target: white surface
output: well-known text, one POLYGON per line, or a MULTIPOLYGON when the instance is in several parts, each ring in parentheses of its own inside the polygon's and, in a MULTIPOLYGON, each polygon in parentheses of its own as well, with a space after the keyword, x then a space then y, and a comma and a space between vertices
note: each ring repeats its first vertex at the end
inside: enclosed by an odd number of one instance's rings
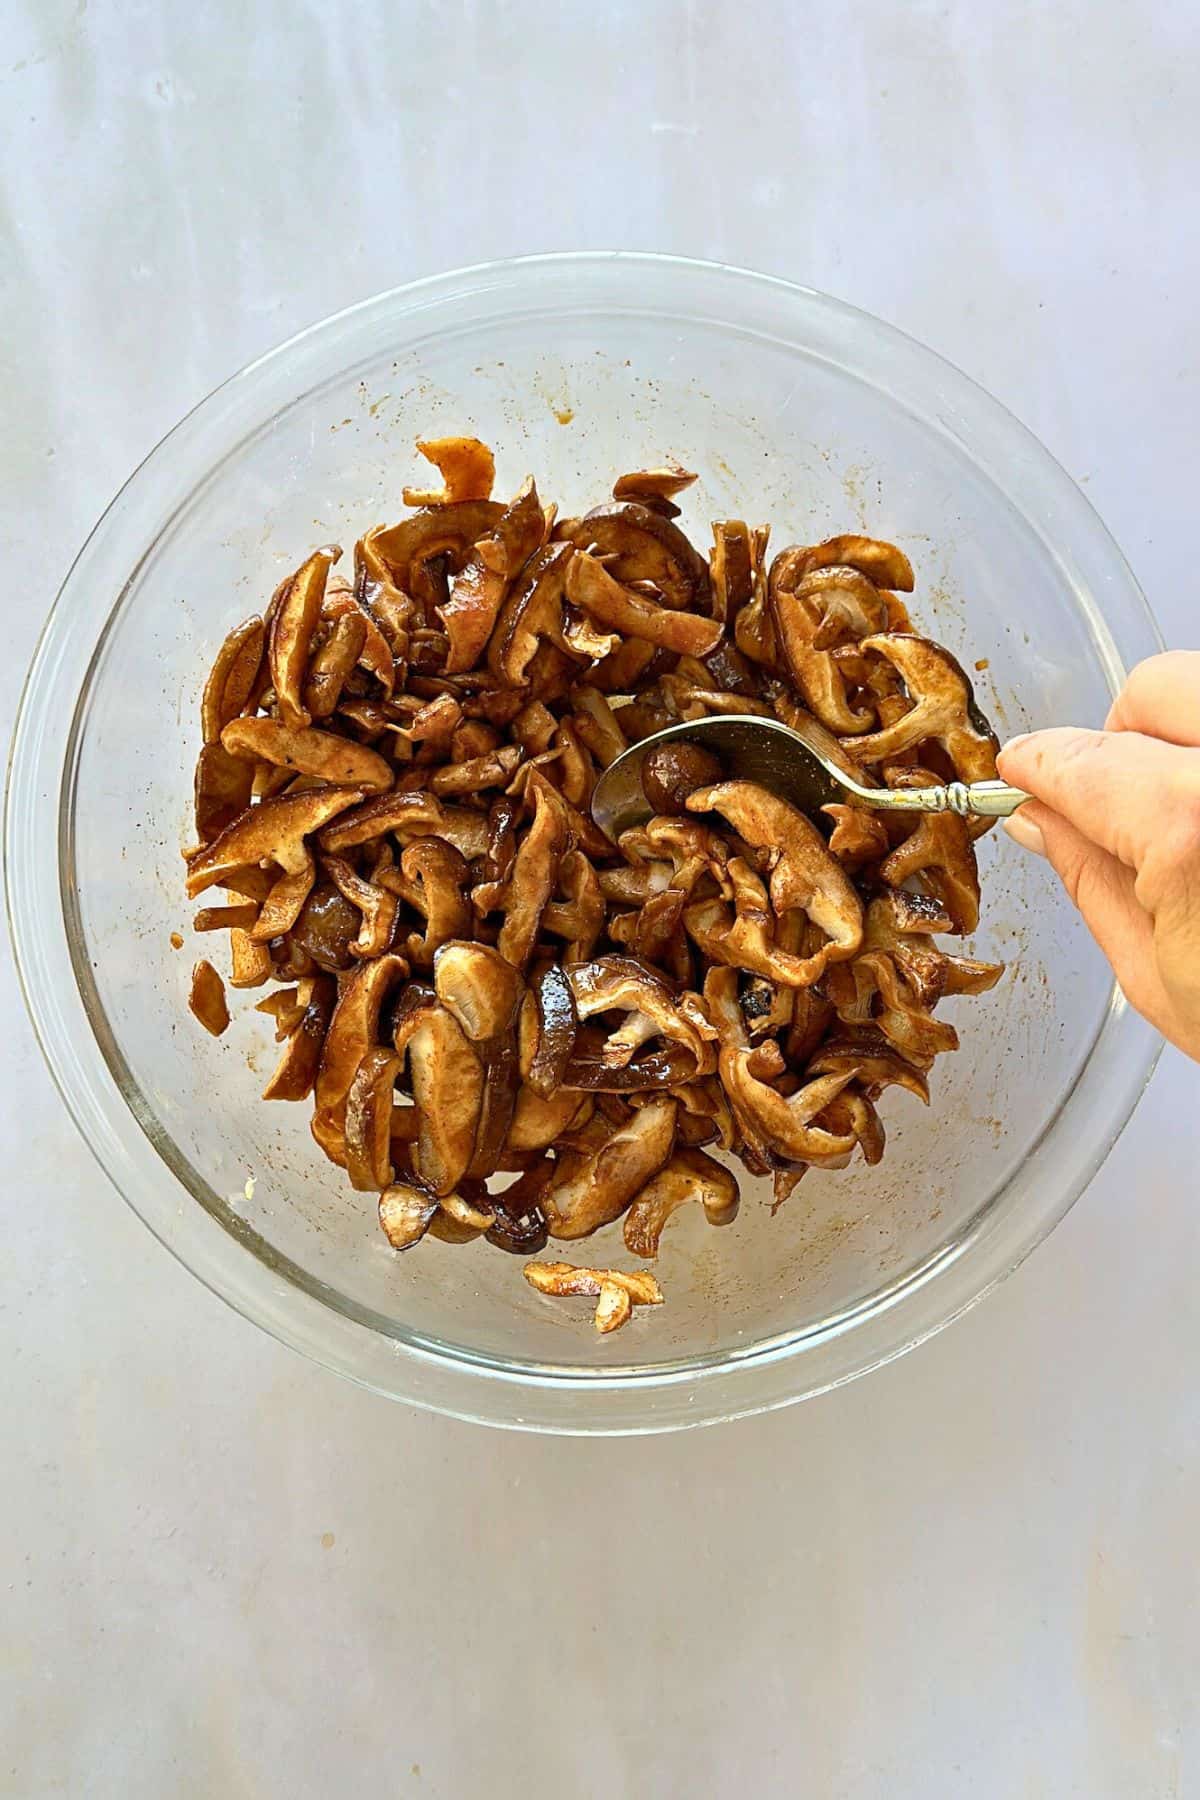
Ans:
MULTIPOLYGON (((917 1354, 836 1396, 762 1420, 671 1440, 592 1444, 491 1434, 392 1407, 310 1367, 233 1316, 160 1251, 95 1170, 43 1073, 5 963, 2 1117, 7 1182, 3 1346, 8 1372, 0 1517, 9 1557, 0 1641, 0 1790, 23 1796, 625 1795, 796 1794, 841 1800, 944 1796, 1157 1800, 1199 1792, 1200 1450, 1196 1071, 1168 1054, 1129 1132, 1065 1225, 997 1296, 917 1354)), ((1193 559, 1179 545, 1195 514, 1198 14, 1181 4, 770 6, 446 4, 183 6, 0 2, 1 507, 8 561, 0 699, 7 724, 39 622, 80 540, 128 469, 211 384, 294 329, 369 292, 455 263, 539 248, 620 244, 726 258, 801 279, 868 307, 941 349, 1014 407, 1083 482, 1130 557, 1172 642, 1196 641, 1193 559)))

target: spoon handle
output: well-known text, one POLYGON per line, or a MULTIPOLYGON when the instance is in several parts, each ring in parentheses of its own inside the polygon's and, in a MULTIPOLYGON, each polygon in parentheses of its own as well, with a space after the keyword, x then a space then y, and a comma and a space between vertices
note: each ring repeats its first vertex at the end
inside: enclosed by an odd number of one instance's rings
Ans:
POLYGON ((952 782, 944 785, 892 790, 862 790, 863 795, 876 810, 918 811, 935 813, 951 811, 961 816, 1008 817, 1031 796, 1026 792, 997 779, 972 783, 952 782))

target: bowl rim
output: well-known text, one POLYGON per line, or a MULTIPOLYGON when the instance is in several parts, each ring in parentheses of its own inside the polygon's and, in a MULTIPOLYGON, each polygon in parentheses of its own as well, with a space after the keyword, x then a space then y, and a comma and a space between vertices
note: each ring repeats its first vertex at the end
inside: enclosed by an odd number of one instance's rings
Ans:
POLYGON ((808 286, 726 264, 644 252, 578 251, 512 258, 452 270, 384 291, 312 324, 239 369, 197 403, 136 467, 88 534, 47 616, 21 695, 8 766, 4 819, 6 905, 18 979, 40 1048, 69 1114, 117 1191, 183 1265, 245 1317, 314 1360, 382 1394, 471 1421, 570 1434, 638 1434, 709 1423, 780 1407, 842 1384, 906 1352, 965 1312, 1017 1267, 1074 1203, 1115 1143, 1153 1071, 1162 1042, 1112 988, 1106 1020, 1064 1103, 1104 1079, 1105 1123, 1041 1197, 1029 1178, 1030 1205, 1005 1209, 1001 1203, 1016 1179, 1048 1162, 1049 1125, 1020 1167, 958 1241, 833 1325, 775 1337, 718 1358, 596 1369, 488 1360, 461 1347, 405 1341, 377 1330, 293 1284, 287 1285, 173 1182, 149 1120, 138 1117, 100 1048, 72 968, 63 896, 72 890, 67 806, 73 767, 71 740, 106 633, 146 558, 197 486, 175 469, 211 474, 204 447, 232 423, 261 424, 260 384, 352 329, 369 334, 454 300, 478 307, 474 320, 525 309, 528 283, 552 296, 561 280, 656 277, 670 284, 669 302, 649 309, 660 314, 725 291, 790 308, 793 333, 806 320, 854 341, 856 366, 868 349, 882 370, 909 364, 937 398, 954 436, 982 436, 996 458, 1038 492, 1032 516, 1085 544, 1103 577, 1105 611, 1077 589, 1114 691, 1133 657, 1162 647, 1154 617, 1117 545, 1076 483, 1024 426, 971 378, 897 328, 808 286), (67 668, 84 661, 69 730, 47 700, 67 668), (150 539, 126 517, 142 489, 158 485, 161 516, 150 539), (61 905, 48 922, 44 897, 52 877, 61 905), (118 582, 91 579, 107 559, 118 582))

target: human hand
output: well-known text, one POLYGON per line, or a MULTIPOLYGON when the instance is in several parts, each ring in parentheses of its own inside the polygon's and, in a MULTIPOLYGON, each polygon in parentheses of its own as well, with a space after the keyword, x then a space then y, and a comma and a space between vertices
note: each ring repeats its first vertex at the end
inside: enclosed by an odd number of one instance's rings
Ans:
POLYGON ((1103 731, 1067 728, 1042 731, 1014 739, 999 755, 1002 777, 1036 796, 1005 823, 1011 837, 1025 848, 1047 856, 1108 959, 1128 1001, 1175 1045, 1200 1061, 1200 652, 1174 652, 1153 657, 1136 667, 1110 711, 1103 731))

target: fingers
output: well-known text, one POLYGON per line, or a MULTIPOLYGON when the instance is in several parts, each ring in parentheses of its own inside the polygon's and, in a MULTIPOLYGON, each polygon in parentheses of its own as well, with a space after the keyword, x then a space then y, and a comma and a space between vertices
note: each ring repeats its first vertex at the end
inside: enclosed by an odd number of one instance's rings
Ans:
MULTIPOLYGON (((1200 816, 1200 749, 1182 748, 1132 730, 1102 732, 1060 727, 1016 739, 1000 753, 999 768, 1005 780, 1025 788, 1089 840, 1130 869, 1139 869, 1153 844, 1161 852, 1165 840, 1194 831, 1200 816)), ((1045 831, 1045 822, 1040 812, 1030 818, 1045 831)))
POLYGON ((1105 729, 1138 732, 1181 746, 1200 747, 1200 652, 1174 651, 1151 657, 1135 667, 1109 713, 1105 729))
POLYGON ((1134 872, 1092 842, 1065 818, 1038 803, 1027 803, 1013 819, 1021 818, 1024 830, 1039 835, 1047 856, 1111 966, 1130 1004, 1161 1027, 1163 997, 1157 972, 1153 922, 1136 899, 1134 872))

